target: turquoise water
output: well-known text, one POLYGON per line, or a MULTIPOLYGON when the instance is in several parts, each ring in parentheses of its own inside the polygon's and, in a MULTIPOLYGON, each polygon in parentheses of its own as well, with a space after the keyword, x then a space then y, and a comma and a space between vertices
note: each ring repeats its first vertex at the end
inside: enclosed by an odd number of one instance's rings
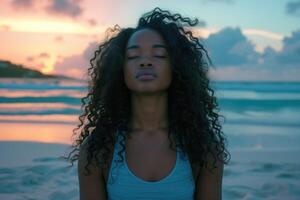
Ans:
MULTIPOLYGON (((245 148, 246 149, 298 149, 300 142, 300 83, 294 82, 285 83, 275 82, 212 82, 212 86, 218 99, 220 110, 219 114, 223 115, 226 119, 220 118, 223 125, 223 130, 229 141, 229 147, 233 149, 245 148)), ((70 124, 77 123, 69 117, 76 118, 80 112, 80 98, 84 96, 86 92, 86 84, 82 82, 48 79, 0 79, 0 122, 16 122, 39 123, 38 116, 48 116, 51 123, 70 124), (66 116, 64 119, 54 120, 57 115, 66 116)))
POLYGON ((225 116, 224 127, 224 132, 228 136, 230 147, 233 149, 257 149, 284 150, 299 149, 300 139, 300 83, 294 82, 285 83, 275 82, 216 82, 214 87, 219 98, 219 103, 221 110, 221 114, 225 116))

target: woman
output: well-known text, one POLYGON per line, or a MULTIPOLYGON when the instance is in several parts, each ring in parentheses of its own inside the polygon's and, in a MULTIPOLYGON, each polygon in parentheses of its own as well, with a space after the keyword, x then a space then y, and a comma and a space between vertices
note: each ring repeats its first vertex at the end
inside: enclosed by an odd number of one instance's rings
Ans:
POLYGON ((146 199, 183 199, 220 200, 222 196, 222 185, 223 165, 230 155, 226 148, 226 139, 223 135, 218 119, 219 115, 214 111, 218 105, 209 84, 207 64, 204 60, 204 54, 211 61, 202 45, 183 25, 196 26, 199 20, 193 21, 178 14, 172 14, 159 8, 155 9, 141 17, 136 28, 120 29, 117 25, 112 31, 118 31, 115 35, 103 42, 95 52, 89 71, 91 78, 88 95, 82 101, 85 106, 84 112, 80 117, 81 124, 73 131, 77 138, 69 157, 72 163, 78 159, 78 173, 80 189, 80 199, 85 200, 119 199, 123 200, 146 199))

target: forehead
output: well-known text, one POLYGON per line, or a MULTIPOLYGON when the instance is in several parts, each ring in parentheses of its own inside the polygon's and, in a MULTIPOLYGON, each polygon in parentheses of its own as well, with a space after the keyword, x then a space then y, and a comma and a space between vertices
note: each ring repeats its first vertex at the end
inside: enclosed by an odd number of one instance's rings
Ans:
POLYGON ((139 45, 146 44, 144 45, 151 44, 165 44, 163 37, 162 38, 161 34, 154 30, 152 29, 147 28, 139 30, 132 34, 127 43, 127 47, 131 46, 132 45, 139 45))

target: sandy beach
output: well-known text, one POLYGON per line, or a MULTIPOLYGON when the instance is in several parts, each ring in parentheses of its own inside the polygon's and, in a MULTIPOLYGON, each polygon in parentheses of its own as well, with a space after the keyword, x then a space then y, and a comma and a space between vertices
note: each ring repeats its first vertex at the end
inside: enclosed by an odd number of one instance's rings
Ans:
MULTIPOLYGON (((1 154, 0 167, 0 199, 11 200, 32 199, 67 200, 74 200, 79 198, 78 182, 76 172, 76 165, 70 169, 68 163, 58 157, 67 154, 69 146, 61 144, 29 142, 0 142, 0 150, 1 154)), ((232 158, 230 164, 225 166, 223 182, 223 199, 227 200, 240 199, 248 200, 257 199, 283 199, 294 200, 299 199, 300 193, 300 161, 296 159, 300 152, 299 150, 280 151, 252 150, 231 150, 232 158)))
POLYGON ((56 200, 79 199, 78 184, 76 173, 76 166, 70 168, 68 163, 59 157, 66 154, 68 148, 66 145, 28 142, 0 142, 1 161, 0 162, 0 199, 10 200, 33 199, 39 200, 42 199, 56 200))

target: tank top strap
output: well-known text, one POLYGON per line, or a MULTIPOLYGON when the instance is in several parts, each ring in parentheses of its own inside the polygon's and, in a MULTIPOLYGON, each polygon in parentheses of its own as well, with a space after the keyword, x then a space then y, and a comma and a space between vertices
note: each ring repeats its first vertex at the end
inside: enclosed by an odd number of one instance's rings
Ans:
MULTIPOLYGON (((123 163, 118 153, 122 148, 122 146, 120 145, 122 137, 122 136, 119 130, 117 128, 116 139, 116 143, 115 141, 113 156, 109 172, 108 182, 109 184, 114 182, 116 178, 120 167, 118 166, 123 163)), ((123 159, 124 159, 124 155, 123 157, 124 152, 122 152, 123 159)))

